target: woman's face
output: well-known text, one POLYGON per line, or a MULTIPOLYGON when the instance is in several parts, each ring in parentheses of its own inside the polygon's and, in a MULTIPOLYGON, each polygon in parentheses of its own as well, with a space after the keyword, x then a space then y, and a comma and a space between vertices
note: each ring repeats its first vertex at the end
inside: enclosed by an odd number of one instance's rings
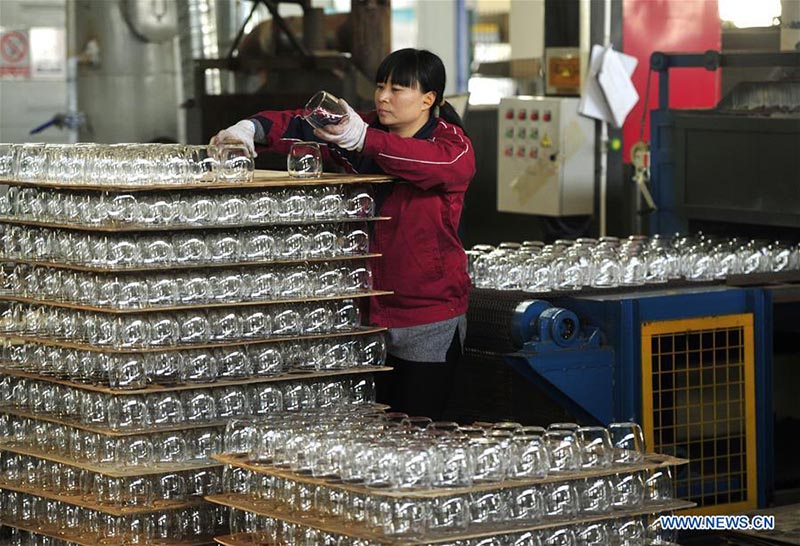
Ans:
POLYGON ((407 87, 393 84, 390 76, 385 83, 377 83, 374 98, 376 111, 381 124, 387 127, 390 132, 409 137, 414 135, 428 120, 430 109, 435 99, 435 92, 422 93, 417 83, 414 87, 407 87))

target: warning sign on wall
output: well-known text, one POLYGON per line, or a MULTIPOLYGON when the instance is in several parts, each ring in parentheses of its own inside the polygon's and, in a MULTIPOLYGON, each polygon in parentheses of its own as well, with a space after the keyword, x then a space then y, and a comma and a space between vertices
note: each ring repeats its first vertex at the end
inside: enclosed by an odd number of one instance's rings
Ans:
POLYGON ((31 62, 29 34, 26 30, 5 30, 0 32, 0 77, 20 77, 25 78, 30 77, 31 69, 31 62))

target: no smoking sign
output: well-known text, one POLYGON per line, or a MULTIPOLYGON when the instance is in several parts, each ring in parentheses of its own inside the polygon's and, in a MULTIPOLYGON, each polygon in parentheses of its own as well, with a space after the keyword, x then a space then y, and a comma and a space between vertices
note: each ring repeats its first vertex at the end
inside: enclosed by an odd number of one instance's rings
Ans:
POLYGON ((30 64, 30 55, 29 36, 27 31, 8 30, 0 32, 0 76, 25 77, 29 77, 31 69, 30 64))

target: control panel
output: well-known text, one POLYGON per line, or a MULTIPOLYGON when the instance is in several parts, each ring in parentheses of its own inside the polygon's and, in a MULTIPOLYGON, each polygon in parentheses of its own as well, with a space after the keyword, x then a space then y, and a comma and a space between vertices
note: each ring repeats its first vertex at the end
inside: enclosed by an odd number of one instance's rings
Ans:
POLYGON ((577 114, 579 98, 553 97, 512 97, 501 99, 498 114, 498 211, 513 212, 552 216, 584 215, 593 213, 594 175, 594 122, 577 114))

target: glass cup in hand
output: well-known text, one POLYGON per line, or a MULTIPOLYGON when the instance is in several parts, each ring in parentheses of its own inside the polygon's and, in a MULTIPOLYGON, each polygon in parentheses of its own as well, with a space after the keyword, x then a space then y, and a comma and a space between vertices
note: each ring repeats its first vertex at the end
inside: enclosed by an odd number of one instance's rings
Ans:
POLYGON ((309 124, 318 129, 321 129, 329 125, 336 125, 342 122, 348 113, 335 96, 325 91, 319 91, 306 103, 303 113, 303 117, 309 124))
POLYGON ((287 160, 287 169, 290 176, 297 178, 317 178, 321 176, 322 172, 322 155, 319 145, 315 142, 297 142, 292 145, 287 160))

